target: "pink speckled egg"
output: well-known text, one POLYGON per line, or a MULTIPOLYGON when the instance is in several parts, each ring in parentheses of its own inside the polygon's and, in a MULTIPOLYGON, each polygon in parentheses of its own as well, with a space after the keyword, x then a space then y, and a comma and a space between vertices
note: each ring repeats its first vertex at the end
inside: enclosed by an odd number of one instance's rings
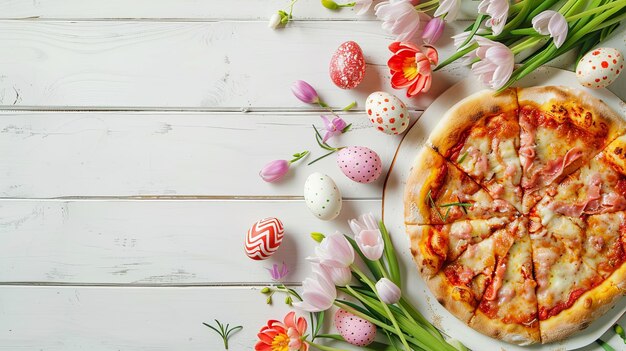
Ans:
POLYGON ((616 48, 597 48, 585 54, 577 64, 576 73, 577 78, 581 85, 591 88, 602 88, 611 84, 618 76, 624 68, 624 57, 616 48))
POLYGON ((334 323, 340 335, 349 343, 356 346, 366 346, 372 343, 376 336, 376 327, 370 322, 354 315, 344 310, 340 309, 336 313, 334 317, 334 323))
POLYGON ((394 135, 401 134, 409 127, 410 117, 407 107, 400 99, 393 95, 385 92, 374 92, 367 97, 365 107, 370 121, 378 130, 387 134, 394 135))
POLYGON ((341 149, 337 155, 337 163, 341 170, 346 176, 354 181, 361 183, 369 183, 378 179, 382 171, 382 163, 378 154, 369 148, 360 146, 352 146, 341 149))
POLYGON ((336 86, 343 89, 350 89, 354 88, 360 84, 364 77, 366 68, 365 61, 361 48, 355 41, 349 41, 340 45, 331 58, 329 70, 331 79, 336 86))

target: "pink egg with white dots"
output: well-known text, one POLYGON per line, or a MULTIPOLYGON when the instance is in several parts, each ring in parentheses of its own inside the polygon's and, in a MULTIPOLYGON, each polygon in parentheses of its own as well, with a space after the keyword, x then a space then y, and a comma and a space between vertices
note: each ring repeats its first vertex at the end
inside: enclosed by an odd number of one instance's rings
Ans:
POLYGON ((584 55, 578 63, 576 69, 576 76, 581 85, 591 88, 602 88, 611 84, 618 76, 624 68, 624 57, 616 48, 597 48, 584 55))
POLYGON ((370 322, 344 310, 340 309, 336 313, 334 317, 334 323, 340 335, 349 343, 356 346, 366 346, 372 343, 376 336, 376 327, 370 322))
POLYGON ((394 135, 401 134, 409 127, 410 117, 407 107, 400 99, 393 95, 385 92, 374 92, 367 97, 365 104, 367 116, 376 129, 387 134, 394 135))
POLYGON ((366 147, 358 146, 350 146, 340 150, 337 155, 337 163, 342 172, 353 181, 361 183, 370 183, 378 179, 382 172, 382 162, 378 154, 374 151, 366 147))

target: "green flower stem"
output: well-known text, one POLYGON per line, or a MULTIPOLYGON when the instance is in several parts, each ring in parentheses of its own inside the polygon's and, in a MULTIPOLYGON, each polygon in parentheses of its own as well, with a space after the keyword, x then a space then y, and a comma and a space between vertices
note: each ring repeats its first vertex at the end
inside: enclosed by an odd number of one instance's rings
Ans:
POLYGON ((356 3, 357 2, 349 2, 351 3, 342 4, 338 4, 338 5, 340 8, 343 7, 354 7, 356 3))
POLYGON ((439 0, 431 0, 420 4, 416 6, 415 7, 416 10, 421 10, 425 8, 429 7, 433 5, 437 5, 439 4, 439 0))
POLYGON ((358 104, 356 103, 358 102, 354 101, 352 102, 348 105, 341 110, 343 111, 348 111, 355 107, 358 104))
POLYGON ((594 31, 601 30, 603 29, 619 23, 625 19, 626 19, 626 13, 625 13, 618 16, 603 23, 595 28, 594 31))
MULTIPOLYGON (((544 0, 537 6, 533 9, 527 17, 524 23, 531 23, 532 18, 533 18, 538 14, 550 8, 561 0, 544 0)), ((572 1, 579 1, 577 0, 569 0, 572 1)))
POLYGON ((453 62, 469 53, 474 50, 478 48, 478 44, 475 43, 463 49, 458 51, 443 62, 438 65, 433 71, 437 71, 443 68, 453 62))
POLYGON ((511 20, 507 23, 505 25, 503 29, 503 32, 507 32, 515 28, 524 21, 531 10, 533 4, 531 0, 526 0, 523 4, 523 5, 519 13, 511 20))
POLYGON ((302 341, 304 342, 310 346, 315 348, 321 351, 346 351, 345 349, 341 349, 323 345, 315 343, 311 341, 305 340, 302 341))
POLYGON ((387 271, 383 265, 381 261, 382 257, 381 259, 372 262, 374 262, 374 263, 378 268, 381 272, 383 277, 391 280, 389 275, 387 271))
POLYGON ((404 335, 399 327, 397 322, 386 303, 384 303, 373 283, 371 281, 365 274, 360 271, 360 269, 353 264, 351 267, 354 272, 361 277, 361 278, 375 293, 378 298, 381 302, 385 311, 397 332, 403 345, 406 349, 406 351, 410 351, 411 350, 407 343, 404 335))
POLYGON ((400 288, 402 287, 401 277, 399 265, 398 261, 393 244, 392 244, 390 236, 382 220, 378 223, 385 247, 384 252, 389 272, 390 279, 400 288))
POLYGON ((317 102, 320 107, 327 109, 329 108, 329 105, 328 105, 320 99, 318 99, 318 102, 317 102))
POLYGON ((614 2, 613 2, 579 13, 578 14, 566 17, 566 22, 571 22, 588 16, 599 12, 603 12, 604 10, 612 8, 615 6, 626 6, 626 0, 619 0, 614 2))
POLYGON ((524 50, 532 47, 539 43, 542 39, 541 37, 532 37, 523 41, 511 48, 510 48, 513 53, 513 54, 517 54, 523 51, 524 50))
POLYGON ((568 13, 568 11, 580 0, 569 0, 557 11, 561 14, 564 15, 568 13))
POLYGON ((598 344, 606 351, 617 351, 613 348, 607 343, 600 339, 597 339, 596 342, 598 344))
POLYGON ((289 164, 296 162, 301 159, 305 157, 309 154, 309 153, 308 149, 307 151, 302 151, 304 152, 298 153, 293 155, 294 158, 293 159, 289 161, 289 164))
POLYGON ((438 330, 419 312, 409 303, 402 296, 398 304, 398 305, 410 314, 417 323, 423 327, 432 335, 444 343, 445 341, 439 330, 438 330))

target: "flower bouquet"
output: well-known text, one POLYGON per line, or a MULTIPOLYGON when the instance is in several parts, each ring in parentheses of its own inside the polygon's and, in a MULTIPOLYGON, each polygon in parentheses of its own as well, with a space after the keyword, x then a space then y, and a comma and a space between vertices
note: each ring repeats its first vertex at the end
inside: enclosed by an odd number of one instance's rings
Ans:
POLYGON ((316 339, 331 339, 337 342, 346 342, 372 350, 430 350, 447 351, 466 350, 459 342, 453 339, 448 342, 437 329, 422 316, 401 294, 402 281, 397 257, 389 235, 382 221, 377 223, 370 213, 357 220, 353 219, 349 223, 355 237, 337 233, 327 236, 314 232, 311 237, 320 244, 315 248, 315 255, 308 258, 313 266, 313 275, 304 280, 301 293, 282 285, 263 288, 262 293, 269 295, 279 292, 287 294, 287 302, 302 311, 310 313, 311 334, 306 334, 307 324, 306 319, 296 317, 292 312, 286 316, 284 322, 272 320, 258 332, 259 340, 255 347, 255 351, 305 351, 312 347, 324 351, 336 351, 343 350, 320 343, 316 339), (372 342, 375 331, 356 338, 353 333, 321 334, 326 312, 334 306, 340 309, 335 318, 335 323, 340 331, 345 330, 338 326, 342 314, 359 321, 361 330, 369 325, 372 330, 378 329, 385 335, 386 342, 372 342))

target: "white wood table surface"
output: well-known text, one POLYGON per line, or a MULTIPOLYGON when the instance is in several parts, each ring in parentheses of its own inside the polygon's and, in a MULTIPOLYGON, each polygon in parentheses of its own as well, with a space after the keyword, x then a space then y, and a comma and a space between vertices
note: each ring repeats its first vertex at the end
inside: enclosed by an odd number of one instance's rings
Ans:
MULTIPOLYGON (((201 323, 216 319, 245 327, 231 339, 231 350, 252 350, 258 329, 269 319, 281 319, 288 309, 279 298, 269 307, 258 289, 272 282, 266 268, 283 261, 291 267, 288 283, 296 286, 309 272, 303 258, 313 252, 309 232, 348 231, 346 220, 367 211, 380 215, 383 178, 370 185, 356 184, 342 175, 330 157, 311 166, 300 165, 280 184, 263 183, 257 172, 266 162, 308 149, 319 155, 310 124, 321 125, 320 112, 293 98, 289 87, 296 79, 308 80, 331 106, 340 107, 355 99, 360 106, 342 116, 353 125, 352 131, 335 139, 338 144, 368 146, 380 154, 386 170, 401 137, 388 137, 372 129, 363 113, 363 100, 371 91, 384 90, 403 96, 389 87, 387 45, 394 39, 384 33, 372 14, 357 18, 351 9, 333 12, 322 7, 317 0, 301 0, 294 9, 295 22, 280 30, 266 28, 269 15, 288 5, 288 1, 248 0, 215 1, 207 0, 0 0, 0 287, 0 350, 222 350, 220 338, 201 323), (315 170, 327 173, 339 184, 345 201, 341 217, 331 222, 319 221, 309 213, 301 198, 304 179, 315 170), (355 39, 364 50, 367 63, 366 81, 353 91, 336 89, 328 77, 328 61, 339 43, 355 39), (280 251, 268 261, 254 262, 243 254, 243 237, 253 221, 273 215, 283 220, 287 235, 280 251)), ((436 74, 430 94, 407 100, 415 120, 437 95, 470 73, 467 68, 455 64, 436 74)), ((626 74, 610 87, 623 100, 626 96, 626 74)), ((623 29, 606 44, 626 51, 623 29)), ((466 19, 446 28, 445 37, 458 32, 470 23, 466 19)), ((454 50, 448 38, 439 43, 440 57, 446 57, 454 50)), ((608 332, 603 338, 619 349, 622 341, 608 332)), ((567 59, 552 64, 572 68, 567 59)))

